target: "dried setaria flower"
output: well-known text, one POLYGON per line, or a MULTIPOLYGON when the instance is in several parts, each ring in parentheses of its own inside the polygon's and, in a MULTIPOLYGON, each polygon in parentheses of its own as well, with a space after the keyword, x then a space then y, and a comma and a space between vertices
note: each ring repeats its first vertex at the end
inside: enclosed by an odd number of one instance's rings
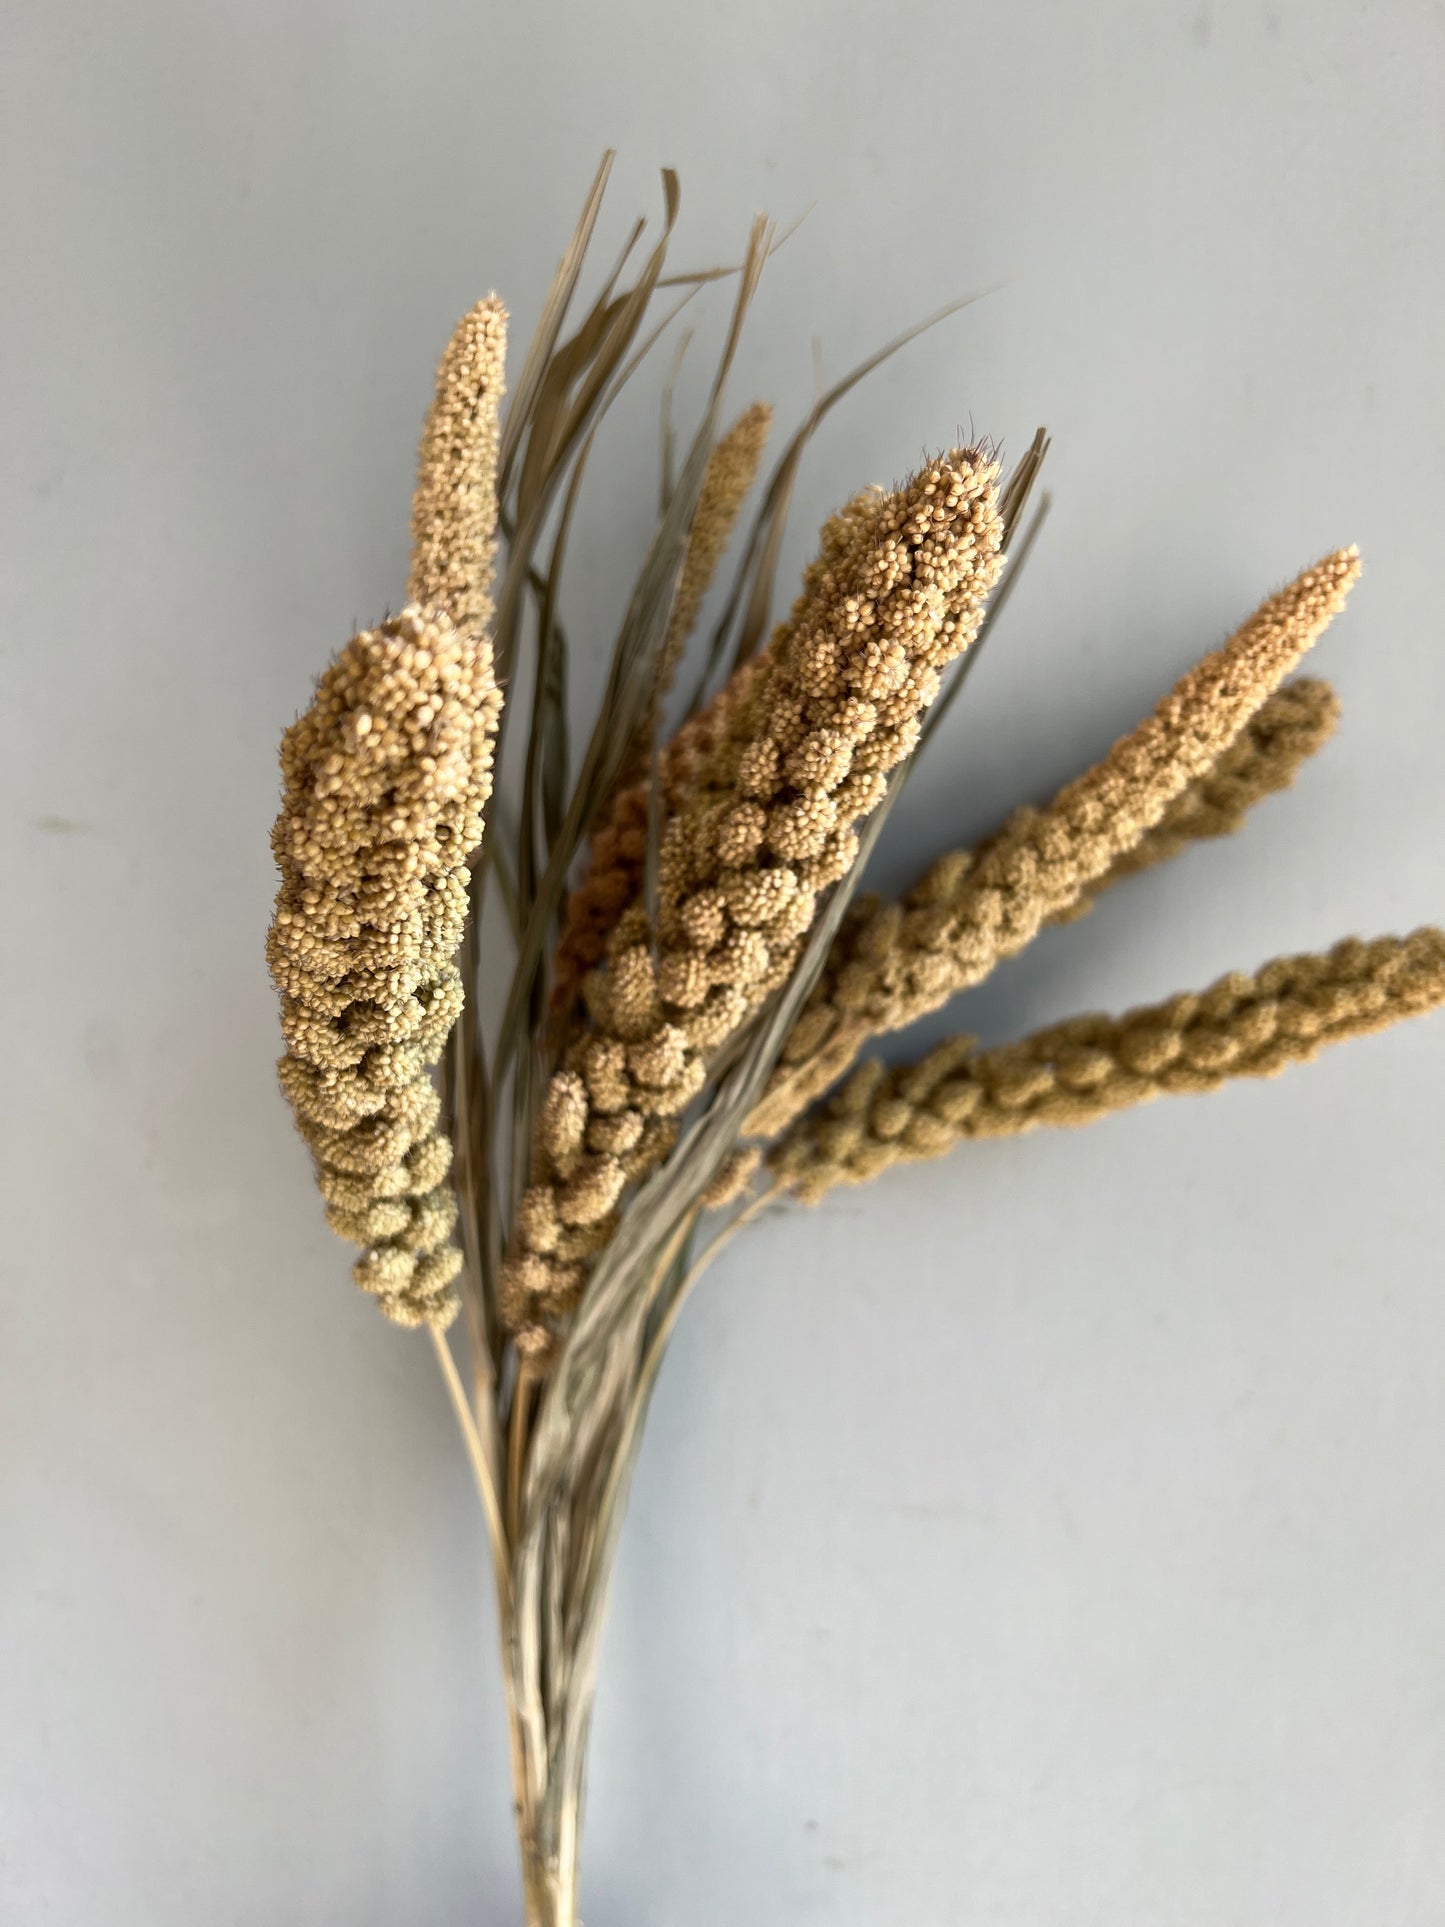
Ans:
POLYGON ((497 417, 502 387, 506 315, 494 298, 471 310, 447 347, 425 431, 413 515, 412 600, 397 616, 349 641, 319 681, 312 705, 282 738, 283 805, 271 839, 282 879, 267 950, 288 1045, 279 1077, 316 1162, 329 1225, 363 1250, 353 1274, 395 1323, 446 1325, 454 1315, 461 1254, 450 1240, 458 1209, 448 1178, 452 1147, 437 1127, 440 1103, 429 1075, 462 1008, 463 986, 454 962, 467 912, 468 859, 480 843, 500 701, 486 639, 496 522, 497 417))
POLYGON ((613 1214, 626 1187, 659 1163, 674 1139, 676 1119, 702 1086, 710 1059, 793 969, 821 891, 846 873, 857 855, 856 823, 881 803, 889 771, 911 751, 943 670, 972 641, 1002 564, 996 462, 974 451, 957 451, 932 463, 898 491, 863 494, 830 523, 797 605, 760 655, 740 669, 700 725, 683 732, 688 748, 669 775, 667 820, 660 841, 657 927, 637 891, 608 936, 606 960, 584 983, 587 1025, 570 1047, 544 1110, 530 1181, 504 1277, 503 1317, 525 1347, 546 1351, 554 1322, 576 1302, 591 1254, 610 1234, 613 1214))
POLYGON ((1161 1095, 1210 1092, 1235 1077, 1269 1077, 1337 1042, 1372 1032, 1445 1004, 1445 932, 1427 926, 1404 938, 1345 939, 1326 953, 1278 958, 1252 976, 1232 972, 1203 993, 1185 993, 1118 1018, 1089 1015, 1051 1027, 1005 1047, 979 1053, 968 1036, 944 1042, 915 1065, 890 1071, 874 1060, 860 1067, 830 1102, 785 1133, 768 1157, 777 1185, 812 1203, 839 1183, 863 1183, 895 1163, 941 1155, 963 1140, 1018 1134, 1045 1125, 1079 1125, 1161 1095))
MULTIPOLYGON (((1186 674, 1163 701, 1098 764, 1066 786, 1045 809, 1023 809, 980 851, 941 858, 904 904, 878 903, 846 924, 751 1127, 759 1135, 774 1135, 843 1073, 869 1037, 900 1028, 984 979, 998 963, 1022 950, 1047 923, 1064 920, 1132 861, 1135 868, 1162 855, 1193 814, 1218 812, 1224 799, 1206 788, 1287 676, 1341 608, 1360 568, 1354 548, 1329 556, 1265 602, 1232 638, 1186 674)), ((1282 759, 1270 757, 1272 781, 1282 759)))

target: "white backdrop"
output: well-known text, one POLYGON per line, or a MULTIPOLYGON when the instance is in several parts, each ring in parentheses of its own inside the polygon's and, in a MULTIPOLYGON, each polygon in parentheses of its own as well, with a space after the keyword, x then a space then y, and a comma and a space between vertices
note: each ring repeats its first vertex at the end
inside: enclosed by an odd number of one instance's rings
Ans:
MULTIPOLYGON (((0 1564, 0 1919, 17 1927, 440 1927, 517 1918, 503 1733, 479 1520, 427 1347, 390 1330, 351 1288, 272 1078, 278 1028, 264 966, 277 737, 332 649, 401 594, 413 446, 435 359, 456 315, 495 285, 524 338, 602 147, 621 146, 602 252, 680 168, 685 265, 735 258, 754 209, 811 214, 771 267, 733 393, 796 417, 812 394, 814 334, 832 373, 958 293, 993 292, 882 371, 827 427, 801 488, 789 572, 826 509, 972 425, 1019 451, 1039 421, 1054 431, 1052 526, 937 757, 889 828, 887 882, 1090 760, 1270 589, 1330 547, 1358 540, 1367 574, 1317 658, 1346 707, 1337 742, 1238 842, 1197 850, 1046 941, 974 999, 969 1021, 991 1041, 1080 1008, 1123 1007, 1272 955, 1440 916, 1442 371, 1445 18, 1424 0, 846 5, 337 0, 9 0, 3 68, 3 574, 6 1009, 0 1564)), ((761 1228, 722 1265, 685 1321, 654 1409, 605 1652, 583 1895, 588 1926, 1434 1927, 1445 1905, 1445 1317, 1439 1251, 1445 1020, 1356 1045, 1280 1081, 960 1155, 761 1228)), ((657 426, 646 393, 613 430, 576 554, 569 618, 578 640, 607 636, 652 514, 657 426)))

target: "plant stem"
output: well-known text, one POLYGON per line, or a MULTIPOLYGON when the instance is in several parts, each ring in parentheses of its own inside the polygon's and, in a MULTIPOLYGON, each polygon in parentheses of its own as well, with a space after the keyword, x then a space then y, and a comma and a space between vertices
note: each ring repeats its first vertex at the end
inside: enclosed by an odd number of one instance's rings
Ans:
POLYGON ((506 1526, 510 1544, 516 1544, 520 1528, 526 1449, 537 1370, 533 1360, 525 1357, 520 1360, 513 1391, 509 1422, 506 1488, 506 1526))
POLYGON ((434 1326, 428 1326, 441 1371, 459 1426, 486 1517, 500 1595, 510 1601, 509 1549, 500 1506, 494 1469, 495 1453, 488 1451, 471 1409, 446 1336, 434 1326))
POLYGON ((548 1927, 574 1917, 558 1913, 549 1896, 551 1889, 533 1849, 536 1806, 526 1768, 525 1743, 506 1650, 513 1635, 513 1596, 509 1551, 500 1510, 493 1468, 496 1462, 495 1439, 489 1453, 479 1422, 471 1410, 447 1340, 434 1326, 430 1332, 444 1383, 448 1391, 482 1503, 492 1551, 507 1710, 514 1821, 522 1851, 526 1927, 548 1927))
POLYGON ((432 1340, 483 1506, 492 1551, 506 1692, 515 1821, 520 1850, 526 1927, 577 1927, 579 1848, 598 1639, 620 1526, 653 1382, 683 1301, 699 1274, 739 1228, 772 1201, 771 1193, 754 1200, 721 1229, 659 1302, 659 1295, 690 1227, 690 1219, 651 1262, 629 1351, 635 1346, 636 1368, 615 1384, 615 1428, 598 1465, 602 1483, 587 1505, 589 1533, 596 1535, 581 1570, 574 1574, 567 1641, 569 1682, 557 1704, 536 1671, 537 1658, 556 1643, 542 1593, 519 1591, 513 1572, 514 1550, 521 1538, 526 1459, 538 1384, 535 1367, 522 1360, 513 1393, 504 1472, 499 1478, 502 1444, 494 1406, 485 1394, 471 1407, 447 1339, 433 1329, 432 1340), (657 1316, 648 1332, 647 1301, 657 1316))

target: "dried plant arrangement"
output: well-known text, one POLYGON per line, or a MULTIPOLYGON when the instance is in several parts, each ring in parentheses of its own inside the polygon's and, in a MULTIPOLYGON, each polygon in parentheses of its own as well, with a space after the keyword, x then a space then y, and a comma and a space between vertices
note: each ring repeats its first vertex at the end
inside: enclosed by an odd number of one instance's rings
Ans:
POLYGON ((392 1322, 428 1333, 470 1457, 492 1547, 528 1927, 575 1924, 584 1779, 604 1602, 649 1396, 684 1300, 707 1263, 754 1217, 976 1139, 1081 1123, 1153 1098, 1261 1075, 1445 1002, 1445 934, 1432 928, 1277 961, 1117 1018, 1088 1015, 992 1050, 961 1034, 908 1065, 863 1058, 871 1043, 976 985, 1048 926, 1087 913, 1103 891, 1202 839, 1232 833, 1330 737, 1338 707, 1327 684, 1290 676, 1344 602, 1361 566, 1353 548, 1328 554, 1271 597, 1102 759, 1042 807, 1022 807, 980 846, 947 853, 897 902, 856 893, 881 826, 1026 558, 1046 505, 1030 507, 1047 444, 1042 432, 1010 471, 987 443, 948 449, 892 488, 862 488, 829 519, 787 614, 771 613, 784 521, 803 451, 824 414, 881 356, 818 398, 764 480, 772 411, 758 402, 727 423, 724 385, 774 232, 759 221, 735 270, 668 275, 679 191, 668 173, 661 236, 644 254, 642 226, 589 305, 578 294, 609 167, 603 162, 504 403, 506 313, 493 296, 467 314, 446 348, 422 438, 405 606, 343 646, 282 743, 283 800, 272 841, 281 881, 267 954, 282 1006, 281 1084, 312 1155, 329 1225, 358 1250, 352 1275, 392 1322), (579 754, 568 737, 570 640, 559 615, 567 542, 598 424, 681 308, 707 283, 732 287, 727 335, 700 420, 680 460, 668 444, 658 520, 617 635, 584 643, 607 653, 605 689, 579 754))

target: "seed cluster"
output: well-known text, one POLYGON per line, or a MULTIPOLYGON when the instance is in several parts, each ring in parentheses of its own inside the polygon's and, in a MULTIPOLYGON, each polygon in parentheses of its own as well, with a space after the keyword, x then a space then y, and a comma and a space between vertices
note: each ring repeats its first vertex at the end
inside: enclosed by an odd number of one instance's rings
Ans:
MULTIPOLYGON (((552 1020, 507 1092, 521 1115, 540 1091, 530 1142, 509 1147, 521 1187, 499 1276, 482 1264, 479 1329, 514 1343, 508 1498, 522 1496, 537 1377, 552 1364, 595 1261, 617 1234, 630 1192, 668 1158, 689 1107, 751 1041, 750 1021, 794 976, 821 897, 858 864, 859 826, 882 802, 953 662, 976 638, 1045 437, 1003 490, 991 450, 953 449, 894 490, 864 489, 827 521, 790 613, 702 710, 659 744, 660 711, 764 455, 772 410, 758 402, 711 449, 645 703, 628 700, 626 729, 606 754, 608 796, 592 822, 586 873, 568 898, 551 970, 552 1020)), ((762 1098, 699 1202, 717 1208, 760 1185, 807 1201, 970 1139, 1083 1123, 1162 1094, 1211 1090, 1234 1076, 1267 1076, 1334 1043, 1445 1003, 1445 933, 1432 928, 1276 962, 1122 1017, 1085 1016, 989 1052, 960 1036, 895 1071, 869 1062, 832 1093, 870 1037, 902 1027, 980 981, 1048 925, 1084 916, 1104 890, 1202 839, 1230 834, 1330 736, 1339 708, 1325 683, 1282 683, 1340 608, 1360 570, 1353 547, 1308 569, 1177 684, 1152 714, 1043 808, 1020 808, 984 843, 943 857, 899 903, 861 900, 844 920, 762 1098)), ((282 878, 266 955, 282 1000, 281 1085, 313 1156, 330 1226, 360 1249, 352 1275, 396 1324, 445 1329, 459 1309, 458 1203, 433 1073, 464 1004, 457 956, 469 909, 469 860, 481 842, 501 705, 490 645, 507 313, 494 295, 463 317, 443 356, 421 443, 406 607, 341 650, 282 744, 283 803, 271 840, 282 878)), ((526 381, 520 431, 551 466, 570 459, 573 421, 546 423, 559 393, 581 400, 587 322, 526 381)), ((467 1146, 493 1143, 493 1096, 466 1091, 467 1146)), ((511 587, 526 582, 527 556, 515 553, 511 587)))
POLYGON ((795 1125, 769 1155, 774 1179, 801 1198, 814 1203, 836 1184, 865 1182, 895 1163, 939 1156, 964 1139, 1013 1135, 1044 1125, 1079 1125, 1161 1095, 1210 1092, 1234 1077, 1271 1077, 1291 1063, 1307 1061, 1328 1045, 1377 1030, 1445 1004, 1445 932, 1427 926, 1404 938, 1346 939, 1326 953, 1276 959, 1253 976, 1233 972, 1202 993, 1185 993, 1118 1018, 1085 1015, 1000 1049, 977 1053, 970 1038, 951 1039, 913 1066, 891 1072, 875 1061, 861 1067, 822 1112, 795 1125))
POLYGON ((615 793, 594 830, 588 854, 588 872, 567 898, 561 934, 553 962, 553 1000, 557 1010, 569 1007, 584 973, 603 958, 608 934, 639 887, 645 856, 654 754, 667 806, 676 804, 684 776, 696 753, 699 723, 685 724, 668 744, 655 743, 661 708, 765 450, 773 412, 765 402, 751 404, 713 448, 700 490, 647 710, 615 793))
POLYGON ((671 688, 686 644, 692 635, 706 595, 728 545, 741 508, 756 478, 771 428, 774 411, 762 401, 753 403, 717 442, 709 457, 688 537, 639 748, 641 753, 631 774, 641 776, 652 747, 662 701, 671 688))
POLYGON ((1054 918, 1056 922, 1074 921, 1090 912, 1102 892, 1179 854, 1193 843, 1235 835, 1257 803, 1290 787, 1303 764, 1326 744, 1337 726, 1341 707, 1332 687, 1321 679, 1301 677, 1280 688, 1267 700, 1209 772, 1189 786, 1133 848, 1123 853, 1082 898, 1054 918))
POLYGON ((451 1147, 437 1128, 438 1100, 429 1075, 462 1006, 462 985, 453 963, 467 910, 467 858, 480 842, 499 704, 489 643, 460 632, 446 614, 408 605, 396 617, 349 642, 320 679, 311 708, 284 734, 281 753, 284 797, 271 842, 283 878, 267 949, 288 1049, 280 1065, 280 1082, 315 1158, 329 1223, 340 1236, 365 1248, 352 1274, 397 1324, 445 1324, 454 1316, 461 1254, 450 1242, 457 1204, 447 1178, 451 1147))
MULTIPOLYGON (((619 788, 593 835, 585 874, 568 896, 554 968, 555 1008, 566 1009, 586 972, 601 961, 622 912, 641 898, 648 840, 652 779, 650 775, 619 788)), ((702 781, 711 759, 732 734, 741 729, 762 663, 756 658, 741 665, 707 706, 683 724, 657 752, 656 769, 663 810, 668 817, 678 814, 702 781)), ((818 597, 866 524, 866 517, 883 499, 883 491, 875 488, 862 491, 824 524, 819 551, 804 576, 802 588, 788 617, 774 632, 765 655, 781 653, 789 637, 818 617, 818 597)))
POLYGON ((877 904, 847 923, 750 1127, 761 1135, 773 1135, 842 1074, 869 1036, 899 1028, 982 980, 999 962, 1023 949, 1045 924, 1064 919, 1116 875, 1166 854, 1191 823, 1229 827, 1263 782, 1291 776, 1303 745, 1318 741, 1332 711, 1311 689, 1284 716, 1276 710, 1258 757, 1244 732, 1342 605, 1360 569, 1354 548, 1330 555, 1266 602, 1228 642, 1187 673, 1151 715, 1043 809, 1022 809, 979 853, 958 852, 939 861, 905 903, 877 904), (1209 789, 1217 771, 1223 787, 1209 789))
POLYGON ((408 601, 445 611, 462 633, 480 637, 490 628, 497 509, 496 496, 499 443, 499 408, 504 382, 507 315, 502 302, 493 294, 477 304, 458 324, 443 355, 423 432, 412 509, 412 548, 408 601))
POLYGON ((680 1114, 702 1086, 710 1058, 793 969, 820 892, 846 873, 857 855, 856 823, 882 801, 888 773, 912 748, 945 666, 971 643, 1002 565, 996 462, 974 451, 957 451, 932 463, 899 491, 860 496, 829 524, 794 611, 760 656, 741 670, 674 760, 675 787, 660 845, 657 927, 636 893, 607 937, 605 962, 584 984, 587 1023, 551 1088, 514 1248, 505 1267, 503 1315, 521 1343, 540 1352, 581 1288, 591 1241, 607 1239, 624 1189, 666 1155, 680 1114))
POLYGON ((455 1314, 461 1254, 450 1242, 458 1207, 448 1179, 452 1146, 438 1128, 439 1098, 429 1075, 463 1006, 463 987, 453 962, 467 912, 467 859, 480 842, 500 703, 488 642, 497 514, 498 418, 504 378, 506 311, 493 295, 465 315, 445 349, 422 438, 413 508, 409 603, 396 617, 352 639, 322 676, 311 707, 282 738, 283 804, 271 837, 282 880, 267 948, 287 1045, 279 1079, 316 1161, 328 1222, 341 1237, 364 1248, 352 1274, 396 1323, 445 1326, 455 1314))

